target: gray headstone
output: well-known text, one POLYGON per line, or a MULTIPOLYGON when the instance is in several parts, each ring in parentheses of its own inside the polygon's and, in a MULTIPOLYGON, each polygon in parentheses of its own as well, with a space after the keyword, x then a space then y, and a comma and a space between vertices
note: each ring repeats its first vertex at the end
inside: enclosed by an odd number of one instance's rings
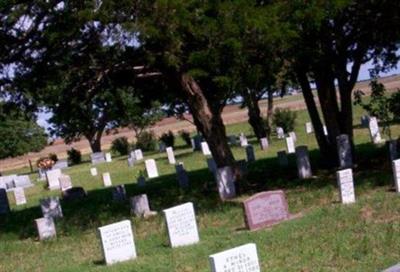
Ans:
POLYGON ((113 201, 118 202, 122 202, 126 200, 126 193, 125 186, 123 185, 118 185, 114 187, 113 187, 112 191, 112 195, 113 201))
POLYGON ((279 139, 283 139, 285 138, 285 134, 283 129, 282 127, 278 127, 276 128, 277 138, 279 139))
POLYGON ((52 166, 52 170, 57 169, 64 169, 68 168, 68 161, 66 160, 59 160, 52 166))
POLYGON ((228 138, 228 143, 231 145, 236 146, 237 144, 237 139, 236 135, 229 135, 228 138))
POLYGON ((40 240, 45 240, 50 239, 56 237, 56 230, 53 218, 49 217, 43 217, 45 218, 41 218, 35 219, 35 222, 38 234, 40 240))
POLYGON ((312 177, 312 173, 311 166, 309 158, 307 146, 299 146, 297 147, 296 148, 296 157, 298 173, 298 177, 301 179, 305 179, 310 178, 312 177))
POLYGON ((6 190, 2 188, 0 188, 0 214, 6 214, 10 212, 10 209, 9 202, 6 190))
POLYGON ((189 179, 186 171, 184 168, 184 167, 183 163, 180 163, 174 166, 176 170, 178 183, 181 188, 185 188, 189 187, 189 179))
POLYGON ((261 150, 267 150, 269 145, 268 140, 267 138, 261 138, 260 140, 260 144, 261 150))
POLYGON ((254 149, 252 145, 248 145, 247 144, 246 149, 247 162, 254 162, 255 160, 255 156, 254 149))
POLYGON ((336 141, 337 139, 337 146, 339 162, 340 168, 344 169, 353 167, 352 154, 350 141, 348 135, 344 134, 337 136, 336 141))
POLYGON ((369 116, 365 115, 364 114, 361 118, 361 126, 364 128, 368 128, 369 124, 369 116))
POLYGON ((46 172, 46 175, 48 184, 48 188, 51 190, 56 190, 60 189, 59 178, 60 177, 62 176, 62 173, 60 169, 53 169, 55 170, 50 170, 46 172))
POLYGON ((288 161, 288 157, 287 156, 286 151, 278 151, 277 154, 279 165, 283 167, 287 167, 289 163, 288 161))
POLYGON ((17 176, 13 181, 14 183, 14 187, 26 188, 34 186, 33 185, 28 175, 20 175, 22 176, 17 176))
POLYGON ((160 142, 159 145, 159 152, 162 153, 166 151, 166 144, 164 142, 160 142))
POLYGON ((50 217, 54 219, 61 218, 63 217, 63 215, 59 198, 57 197, 47 197, 49 198, 42 199, 40 200, 40 204, 43 216, 44 217, 50 217))
POLYGON ((95 164, 104 163, 105 161, 105 156, 103 152, 96 152, 98 153, 93 153, 90 155, 91 159, 91 163, 95 165, 95 164))
POLYGON ((42 169, 39 168, 38 171, 38 179, 42 181, 46 179, 46 170, 42 169))
POLYGON ((141 194, 143 195, 138 195, 130 198, 130 200, 131 214, 135 216, 140 217, 144 216, 151 211, 149 206, 149 202, 146 194, 141 194))
POLYGON ((236 197, 235 180, 234 172, 232 168, 233 167, 227 166, 226 167, 218 168, 216 178, 219 195, 221 200, 229 199, 232 198, 236 197))
POLYGON ((174 152, 172 147, 167 147, 166 150, 169 164, 176 164, 176 162, 174 152))

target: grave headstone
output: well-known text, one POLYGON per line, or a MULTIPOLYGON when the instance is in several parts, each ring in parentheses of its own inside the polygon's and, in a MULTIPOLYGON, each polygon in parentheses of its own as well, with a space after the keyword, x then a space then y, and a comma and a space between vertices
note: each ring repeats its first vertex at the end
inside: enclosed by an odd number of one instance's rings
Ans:
POLYGON ((289 132, 288 134, 290 138, 291 137, 292 138, 294 143, 298 142, 297 141, 297 138, 296 133, 292 131, 293 132, 289 132))
POLYGON ((277 154, 279 165, 282 167, 287 167, 289 164, 288 158, 286 152, 287 151, 281 150, 283 151, 278 151, 277 154))
POLYGON ((352 168, 348 169, 337 171, 337 178, 340 196, 341 202, 344 204, 354 203, 355 201, 354 185, 353 181, 353 177, 352 168))
POLYGON ((98 228, 100 235, 103 255, 106 263, 108 265, 133 259, 137 258, 133 234, 131 225, 131 221, 125 220, 120 222, 111 224, 98 228))
POLYGON ((5 176, 0 176, 0 188, 6 189, 8 192, 8 190, 12 190, 15 186, 14 185, 14 181, 17 177, 17 175, 9 175, 5 176))
POLYGON ((217 171, 216 176, 217 186, 220 198, 222 200, 233 198, 236 196, 235 182, 235 178, 234 173, 232 167, 228 166, 220 168, 217 169, 217 171))
POLYGON ((307 134, 311 134, 313 131, 313 127, 311 122, 307 122, 305 125, 305 129, 307 134))
POLYGON ((32 187, 33 185, 28 175, 20 175, 22 176, 17 176, 13 181, 13 187, 18 188, 25 188, 32 187))
POLYGON ((369 122, 369 128, 371 139, 374 144, 377 144, 382 142, 382 140, 379 129, 378 123, 376 117, 370 117, 369 122))
POLYGON ((39 240, 45 240, 50 239, 56 237, 56 230, 53 218, 49 217, 45 217, 41 218, 35 219, 35 222, 39 238, 39 240))
POLYGON ((162 153, 166 151, 166 144, 164 142, 160 142, 159 145, 159 152, 162 153))
POLYGON ((393 175, 396 191, 398 193, 400 193, 400 159, 399 159, 392 161, 392 167, 393 175))
POLYGON ((215 175, 216 175, 217 171, 217 166, 215 160, 212 158, 207 158, 207 164, 209 171, 215 175))
POLYGON ((242 133, 240 136, 240 146, 242 147, 246 147, 248 144, 248 140, 246 136, 242 133))
POLYGON ((247 145, 246 148, 246 152, 247 162, 254 162, 255 160, 255 156, 254 149, 252 145, 247 145))
POLYGON ((166 150, 169 164, 176 164, 176 162, 174 152, 172 147, 167 147, 166 150))
POLYGON ((267 150, 269 145, 268 139, 266 138, 261 138, 260 140, 260 144, 261 150, 267 150))
POLYGON ((349 136, 345 134, 344 134, 337 136, 336 140, 337 142, 337 146, 339 162, 340 168, 344 169, 353 167, 352 154, 351 146, 349 138, 349 136))
POLYGON ((146 185, 146 180, 144 176, 140 175, 137 179, 137 184, 138 186, 143 187, 146 185))
POLYGON ((134 149, 135 159, 136 160, 138 161, 143 160, 144 156, 143 158, 143 153, 141 149, 136 149, 135 151, 134 149))
POLYGON ((368 128, 369 124, 369 116, 365 115, 364 114, 361 118, 361 127, 366 128, 368 128))
POLYGON ((154 178, 159 176, 157 167, 156 162, 154 159, 150 159, 145 161, 145 165, 148 177, 149 178, 154 178))
POLYGON ((8 198, 7 194, 6 189, 2 188, 0 188, 0 214, 6 214, 10 212, 10 207, 8 198))
POLYGON ((203 155, 207 156, 211 155, 211 151, 210 150, 207 142, 201 142, 201 148, 203 155))
POLYGON ((399 158, 398 151, 398 147, 397 140, 391 140, 386 142, 387 147, 390 161, 391 161, 395 160, 399 158))
POLYGON ((63 217, 62 209, 61 206, 60 201, 58 197, 47 197, 49 198, 42 199, 40 200, 40 204, 43 216, 44 217, 50 217, 54 219, 61 218, 63 217))
POLYGON ((103 152, 95 152, 97 153, 93 153, 89 156, 91 157, 91 162, 93 165, 101 163, 104 163, 105 161, 105 156, 103 152))
POLYGON ((108 187, 112 186, 112 184, 111 177, 109 172, 104 173, 102 174, 103 182, 104 187, 108 187))
POLYGON ((286 137, 286 141, 287 151, 288 154, 292 154, 295 153, 295 147, 294 142, 292 137, 286 137))
POLYGON ((97 176, 98 172, 97 173, 97 168, 92 168, 91 167, 90 172, 92 176, 97 176))
POLYGON ((62 192, 62 196, 63 200, 67 201, 71 201, 84 199, 87 195, 85 191, 82 187, 73 187, 71 188, 66 190, 62 192))
POLYGON ((276 128, 277 138, 279 139, 283 139, 285 138, 285 134, 283 129, 282 127, 278 127, 276 128))
POLYGON ((202 139, 201 135, 197 135, 192 138, 193 140, 193 150, 196 151, 201 150, 201 145, 202 139))
POLYGON ((112 162, 112 158, 111 153, 107 152, 109 153, 105 153, 105 158, 106 162, 112 162))
POLYGON ((134 165, 134 160, 135 162, 134 158, 130 157, 127 159, 128 165, 128 167, 133 167, 134 165))
POLYGON ((184 168, 184 167, 183 163, 180 163, 174 166, 176 170, 178 183, 180 188, 185 188, 189 187, 189 179, 186 171, 184 168))
POLYGON ((145 218, 151 215, 155 214, 155 212, 152 212, 150 208, 148 198, 146 194, 142 194, 130 198, 130 204, 131 214, 138 217, 145 217, 145 218))
POLYGON ((312 171, 310 162, 309 157, 308 150, 307 146, 300 146, 296 147, 296 159, 299 179, 304 179, 311 178, 312 176, 312 171))
POLYGON ((72 182, 70 176, 67 175, 63 175, 59 177, 59 182, 61 190, 62 191, 64 191, 68 189, 72 188, 72 182))
POLYGON ((123 185, 116 185, 112 190, 112 195, 113 201, 118 202, 122 202, 126 200, 126 193, 125 186, 123 185))
POLYGON ((41 181, 46 180, 46 170, 39 168, 38 171, 38 179, 41 181))
POLYGON ((55 170, 50 170, 46 172, 46 175, 48 184, 48 188, 51 190, 56 190, 60 189, 59 178, 60 177, 62 176, 62 173, 60 169, 53 169, 55 170))
POLYGON ((400 272, 400 264, 396 264, 398 265, 395 265, 381 272, 400 272))
POLYGON ((251 197, 245 200, 243 204, 244 208, 245 217, 245 221, 247 228, 251 230, 255 230, 271 226, 283 221, 287 220, 291 217, 288 210, 288 206, 284 192, 280 190, 276 191, 270 191, 258 193, 251 197))
POLYGON ((14 189, 13 192, 16 205, 22 205, 27 203, 25 195, 24 188, 20 187, 18 187, 14 189))
POLYGON ((190 202, 184 204, 167 209, 163 210, 165 216, 168 232, 169 239, 171 247, 176 247, 194 244, 199 242, 199 237, 196 220, 193 204, 190 202))
POLYGON ((252 243, 244 245, 221 252, 214 254, 209 256, 209 260, 212 272, 261 272, 257 251, 256 244, 252 243))
POLYGON ((59 160, 52 166, 52 170, 59 169, 61 170, 64 169, 68 168, 68 161, 66 160, 59 160))

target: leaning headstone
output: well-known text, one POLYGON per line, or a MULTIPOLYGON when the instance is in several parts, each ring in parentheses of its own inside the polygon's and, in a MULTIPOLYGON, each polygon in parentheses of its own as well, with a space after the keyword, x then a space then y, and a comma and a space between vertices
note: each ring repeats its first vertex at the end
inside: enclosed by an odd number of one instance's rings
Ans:
POLYGON ((24 190, 22 187, 18 187, 14 189, 13 192, 16 205, 22 205, 27 203, 24 190))
POLYGON ((61 218, 63 217, 63 215, 59 198, 57 197, 47 197, 49 198, 42 199, 40 200, 40 204, 43 216, 44 217, 50 217, 54 219, 61 218))
POLYGON ((215 160, 212 158, 207 158, 207 164, 209 171, 215 175, 216 175, 217 170, 217 166, 215 160))
POLYGON ((392 167, 393 175, 396 191, 398 193, 400 193, 400 159, 399 159, 392 161, 392 167))
POLYGON ((252 230, 256 230, 274 225, 291 218, 291 216, 288 210, 288 206, 284 192, 280 190, 275 191, 270 191, 258 193, 251 197, 247 199, 243 202, 245 217, 245 222, 248 229, 252 230))
POLYGON ((45 217, 41 218, 35 219, 35 222, 39 238, 39 240, 45 240, 50 239, 56 237, 56 230, 53 218, 49 217, 45 217))
POLYGON ((52 166, 52 170, 57 169, 64 169, 68 168, 68 160, 59 160, 52 166))
POLYGON ((154 159, 150 159, 145 161, 145 165, 148 177, 150 178, 154 178, 159 176, 157 167, 156 162, 154 159))
POLYGON ((400 272, 400 264, 396 264, 398 265, 395 265, 381 272, 400 272))
POLYGON ((176 162, 174 152, 172 147, 167 147, 166 150, 169 163, 170 164, 176 164, 176 162))
POLYGON ((168 232, 169 239, 171 247, 176 247, 194 244, 199 242, 199 237, 193 203, 189 202, 184 204, 167 209, 163 210, 165 216, 168 232))
POLYGON ((311 134, 313 131, 313 127, 311 122, 307 122, 305 125, 305 129, 307 134, 311 134))
POLYGON ((123 185, 116 185, 112 190, 112 195, 113 201, 118 202, 122 202, 126 200, 126 193, 125 186, 123 185))
POLYGON ((91 157, 91 162, 93 165, 101 163, 104 163, 105 161, 105 156, 103 152, 95 152, 97 153, 93 153, 89 156, 91 157))
POLYGON ((386 142, 387 147, 390 161, 391 161, 395 160, 399 158, 398 151, 398 147, 397 140, 391 140, 386 142))
POLYGON ((6 190, 2 188, 0 188, 0 214, 6 214, 10 212, 10 207, 8 198, 6 190))
POLYGON ((110 174, 111 173, 107 172, 102 174, 103 182, 104 187, 108 187, 112 186, 112 182, 111 179, 110 174))
POLYGON ((97 173, 97 168, 92 168, 91 167, 90 172, 92 176, 97 176, 98 172, 97 173))
POLYGON ((292 154, 295 153, 295 147, 294 142, 292 137, 286 137, 286 141, 287 151, 288 154, 292 154))
POLYGON ((138 186, 143 187, 146 185, 146 180, 144 176, 140 175, 137 179, 137 184, 138 186))
POLYGON ((368 128, 369 124, 369 116, 365 115, 364 114, 361 118, 361 127, 366 128, 368 128))
POLYGON ((282 127, 278 127, 276 128, 277 138, 279 139, 283 139, 285 138, 285 134, 283 129, 282 127))
POLYGON ((131 225, 131 221, 125 220, 120 222, 108 225, 98 228, 100 235, 103 255, 106 263, 108 265, 133 259, 137 258, 133 234, 131 225))
POLYGON ((201 148, 203 155, 207 156, 210 155, 211 155, 211 151, 210 150, 207 142, 201 142, 201 148))
POLYGON ((308 150, 307 146, 300 146, 296 147, 296 159, 299 179, 305 179, 310 178, 312 177, 312 173, 311 166, 309 158, 308 150))
POLYGON ((267 150, 269 145, 268 140, 267 138, 261 138, 260 140, 260 144, 261 150, 267 150))
POLYGON ((219 194, 221 200, 224 200, 236 197, 235 180, 234 172, 233 171, 232 167, 228 166, 220 168, 217 169, 216 177, 217 185, 217 186, 219 194))
POLYGON ((254 162, 255 160, 255 158, 254 149, 252 145, 247 145, 246 148, 246 152, 247 162, 254 162))
POLYGON ((382 142, 382 140, 379 129, 378 123, 376 117, 370 117, 369 122, 369 128, 371 139, 374 144, 377 144, 382 142))
POLYGON ((51 190, 56 190, 60 189, 59 178, 60 177, 62 176, 62 173, 60 169, 56 169, 54 170, 50 170, 46 172, 46 175, 48 184, 48 188, 51 190))
POLYGON ((59 177, 59 182, 61 190, 62 191, 68 190, 68 189, 72 188, 72 182, 70 176, 66 175, 63 175, 59 177))
POLYGON ((282 167, 287 167, 289 164, 288 158, 286 152, 287 151, 281 150, 283 151, 278 151, 277 154, 279 165, 282 167))
POLYGON ((109 153, 105 153, 105 158, 106 162, 112 162, 112 158, 111 153, 107 152, 109 153))
POLYGON ((218 253, 209 256, 209 260, 212 272, 261 272, 257 251, 256 244, 250 243, 218 253))
POLYGON ((174 166, 176 170, 178 183, 180 188, 185 188, 189 187, 189 179, 186 171, 184 168, 184 167, 183 163, 180 163, 174 166))
POLYGON ((131 214, 138 217, 143 217, 145 218, 157 214, 157 212, 151 211, 149 204, 148 198, 146 194, 141 194, 143 195, 138 195, 130 198, 130 204, 131 214))
POLYGON ((289 137, 291 137, 292 138, 294 143, 298 142, 297 141, 297 137, 295 132, 293 131, 288 133, 289 137))
POLYGON ((159 145, 159 152, 162 153, 166 151, 166 144, 164 142, 160 142, 159 145))
POLYGON ((143 153, 141 149, 136 149, 135 151, 134 149, 135 159, 136 160, 138 161, 143 160, 143 153))
POLYGON ((344 134, 337 136, 336 140, 337 142, 337 148, 338 152, 339 164, 341 169, 351 168, 353 167, 352 156, 351 146, 349 138, 349 136, 345 134, 344 134))
POLYGON ((353 177, 352 168, 348 169, 337 171, 337 179, 339 190, 341 202, 344 204, 354 203, 355 201, 354 185, 353 181, 353 177))
POLYGON ((13 187, 18 188, 25 188, 32 187, 33 185, 28 175, 20 175, 22 176, 17 176, 13 181, 13 187))

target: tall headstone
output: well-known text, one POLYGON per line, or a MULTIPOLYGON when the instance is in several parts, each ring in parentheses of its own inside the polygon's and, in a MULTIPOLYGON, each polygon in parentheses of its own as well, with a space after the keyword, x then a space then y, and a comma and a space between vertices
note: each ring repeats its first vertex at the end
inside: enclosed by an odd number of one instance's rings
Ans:
POLYGON ((70 176, 66 175, 63 175, 59 177, 59 182, 61 190, 61 191, 65 191, 73 187, 72 184, 72 182, 70 176))
POLYGON ((391 161, 395 160, 399 158, 398 149, 398 144, 397 140, 391 140, 386 142, 387 147, 390 161, 391 161))
POLYGON ((130 204, 131 214, 138 217, 144 217, 151 212, 149 205, 149 203, 148 198, 146 194, 141 194, 143 195, 138 195, 130 198, 130 204))
POLYGON ((254 149, 252 145, 247 145, 246 148, 246 152, 247 162, 254 162, 255 160, 255 156, 254 149))
POLYGON ((169 239, 171 247, 176 247, 194 244, 199 242, 199 237, 196 220, 193 203, 189 202, 184 204, 167 209, 163 210, 165 216, 168 232, 169 239))
POLYGON ((203 155, 207 156, 210 155, 211 155, 211 151, 210 150, 207 142, 201 142, 201 148, 203 155))
POLYGON ((58 197, 47 197, 49 198, 42 199, 40 200, 40 204, 43 216, 44 217, 50 217, 54 219, 61 218, 63 217, 62 209, 61 206, 60 201, 58 197))
POLYGON ((97 153, 93 153, 89 156, 91 157, 91 162, 93 165, 101 163, 104 163, 105 161, 105 156, 103 152, 95 152, 97 153))
POLYGON ((126 200, 126 193, 125 186, 123 185, 118 185, 114 187, 113 186, 112 193, 112 197, 114 202, 122 202, 126 200))
POLYGON ((251 197, 245 200, 243 204, 244 208, 245 217, 245 221, 247 228, 251 230, 255 230, 271 226, 283 221, 287 220, 291 217, 288 210, 288 206, 284 192, 280 190, 276 191, 270 191, 258 193, 251 197))
POLYGON ((16 205, 22 205, 27 203, 27 201, 25 195, 24 188, 20 187, 18 187, 14 189, 13 192, 16 205))
POLYGON ((288 158, 286 152, 287 151, 281 150, 283 151, 278 151, 277 154, 279 165, 282 167, 287 167, 289 164, 288 158))
POLYGON ((292 131, 288 133, 289 137, 291 137, 292 138, 294 143, 298 142, 297 141, 297 137, 295 132, 293 131, 292 131))
POLYGON ((39 240, 45 240, 50 239, 56 237, 56 230, 53 218, 51 217, 45 217, 41 218, 35 219, 35 222, 39 238, 39 240))
POLYGON ((180 188, 188 188, 189 186, 189 179, 186 171, 182 162, 174 166, 176 170, 178 183, 180 188))
POLYGON ((296 147, 296 159, 299 179, 305 179, 310 178, 312 177, 312 173, 311 166, 309 158, 308 150, 307 146, 300 146, 296 147))
POLYGON ((6 214, 10 212, 10 207, 8 198, 7 194, 6 189, 0 188, 0 214, 6 214))
POLYGON ((286 137, 286 141, 287 151, 288 154, 292 154, 295 153, 295 147, 294 142, 292 137, 286 137))
POLYGON ((170 164, 176 164, 176 162, 174 152, 172 147, 167 147, 166 150, 169 163, 170 164))
POLYGON ((62 173, 60 169, 56 169, 54 170, 50 170, 46 172, 46 175, 48 184, 48 188, 51 190, 56 190, 60 189, 59 178, 60 177, 62 176, 62 173))
POLYGON ((98 172, 97 173, 97 168, 92 168, 91 167, 90 172, 92 176, 97 176, 98 172))
POLYGON ((106 162, 112 162, 112 158, 111 153, 107 152, 109 153, 105 153, 105 158, 106 162))
POLYGON ((382 140, 379 129, 378 123, 376 117, 370 117, 369 122, 369 128, 371 139, 374 144, 377 144, 382 142, 382 140))
POLYGON ((354 203, 355 201, 354 185, 353 180, 353 176, 352 169, 347 169, 343 170, 337 171, 337 179, 339 190, 341 202, 344 204, 354 203))
POLYGON ((336 140, 337 142, 337 147, 339 162, 340 168, 344 169, 353 167, 352 155, 351 146, 349 138, 349 136, 345 134, 344 134, 337 136, 336 140))
POLYGON ((394 160, 392 163, 393 176, 396 190, 397 193, 400 193, 400 159, 396 159, 398 160, 394 160))
POLYGON ((154 178, 159 176, 157 167, 156 162, 154 159, 149 159, 145 161, 145 165, 148 177, 150 178, 154 178))
POLYGON ((232 167, 228 166, 220 168, 217 169, 216 178, 219 195, 221 200, 224 200, 236 197, 235 180, 235 178, 234 173, 232 167))
POLYGON ((250 243, 218 253, 209 256, 209 260, 212 272, 261 272, 257 251, 256 244, 250 243))
POLYGON ((134 149, 135 159, 136 160, 138 161, 143 160, 144 156, 143 157, 143 153, 141 149, 136 149, 135 151, 134 149))
POLYGON ((112 184, 111 177, 109 172, 104 173, 102 174, 103 182, 104 187, 108 187, 112 186, 112 184))
POLYGON ((125 220, 120 222, 108 225, 98 228, 100 235, 103 255, 106 263, 108 265, 133 259, 137 258, 133 234, 131 225, 131 221, 125 220))
POLYGON ((305 125, 305 129, 307 134, 311 134, 313 131, 313 127, 311 122, 307 122, 305 125))
POLYGON ((285 138, 285 134, 283 129, 282 127, 278 127, 276 128, 277 138, 279 139, 283 139, 285 138))
POLYGON ((261 150, 267 150, 269 145, 268 139, 266 138, 261 138, 260 140, 260 144, 261 150))

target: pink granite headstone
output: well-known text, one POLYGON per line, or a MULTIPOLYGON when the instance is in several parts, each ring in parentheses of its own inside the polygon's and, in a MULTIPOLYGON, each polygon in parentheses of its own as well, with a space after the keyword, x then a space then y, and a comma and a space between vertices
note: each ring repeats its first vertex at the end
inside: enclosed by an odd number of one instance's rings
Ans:
POLYGON ((272 191, 262 192, 255 195, 251 197, 244 201, 244 206, 245 218, 246 226, 251 230, 255 230, 270 226, 278 223, 282 221, 290 219, 290 215, 288 209, 288 205, 283 191, 278 190, 276 191, 272 191))

